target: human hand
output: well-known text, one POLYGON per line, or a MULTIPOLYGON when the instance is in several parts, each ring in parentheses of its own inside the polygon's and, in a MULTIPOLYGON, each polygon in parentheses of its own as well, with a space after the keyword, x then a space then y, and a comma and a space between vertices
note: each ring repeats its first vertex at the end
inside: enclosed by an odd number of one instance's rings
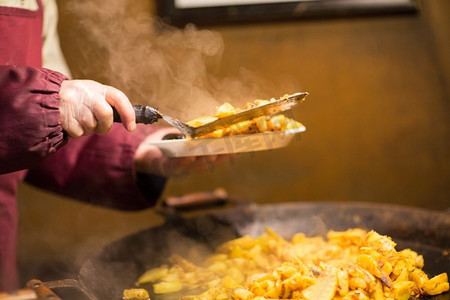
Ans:
POLYGON ((231 155, 220 155, 200 156, 186 157, 172 158, 164 156, 160 149, 153 145, 148 144, 149 141, 162 140, 167 134, 180 134, 180 132, 173 128, 163 128, 148 135, 136 150, 134 158, 136 172, 157 175, 167 177, 181 177, 191 172, 195 172, 214 169, 213 168, 217 165, 230 159, 231 155))
POLYGON ((104 85, 92 80, 67 80, 62 82, 59 94, 60 100, 59 106, 60 110, 62 128, 67 132, 70 137, 78 137, 89 134, 93 132, 101 134, 105 134, 111 129, 113 122, 113 112, 112 107, 116 108, 126 129, 132 131, 136 129, 135 117, 135 113, 129 100, 125 94, 119 90, 110 86, 104 85))

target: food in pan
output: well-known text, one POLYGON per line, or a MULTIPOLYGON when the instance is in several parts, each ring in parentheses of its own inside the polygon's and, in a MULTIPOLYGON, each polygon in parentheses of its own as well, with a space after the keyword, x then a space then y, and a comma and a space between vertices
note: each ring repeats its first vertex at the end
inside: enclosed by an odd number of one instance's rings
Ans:
POLYGON ((127 289, 123 291, 123 300, 150 300, 150 297, 147 290, 139 288, 135 288, 131 289, 127 289))
MULTIPOLYGON (((283 131, 289 129, 294 129, 303 127, 304 126, 300 123, 281 114, 270 116, 261 116, 250 120, 239 122, 229 126, 198 137, 196 138, 219 137, 243 134, 260 133, 270 131, 283 131)), ((187 124, 194 127, 198 127, 214 121, 218 119, 226 117, 254 107, 270 103, 276 100, 274 98, 270 100, 255 100, 252 102, 247 103, 245 107, 241 109, 235 107, 229 103, 225 103, 216 108, 215 116, 207 116, 198 118, 187 122, 187 124)), ((283 97, 289 96, 288 94, 283 97)))
POLYGON ((199 266, 178 255, 172 255, 170 259, 171 265, 165 265, 146 271, 138 280, 137 285, 152 284, 154 295, 181 295, 181 300, 214 299, 221 300, 303 299, 320 300, 331 299, 395 299, 404 300, 443 293, 449 290, 447 274, 443 273, 431 278, 423 272, 424 261, 421 255, 410 249, 405 249, 398 252, 395 248, 396 244, 390 237, 381 235, 374 231, 366 231, 362 229, 350 229, 346 231, 329 231, 326 239, 319 237, 308 237, 301 233, 295 234, 290 241, 284 239, 267 227, 266 233, 256 238, 245 236, 224 243, 199 266))

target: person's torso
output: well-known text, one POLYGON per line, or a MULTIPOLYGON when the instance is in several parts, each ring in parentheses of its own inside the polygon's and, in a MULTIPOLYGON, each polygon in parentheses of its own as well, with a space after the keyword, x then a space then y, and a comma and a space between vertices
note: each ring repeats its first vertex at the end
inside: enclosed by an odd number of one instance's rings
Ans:
POLYGON ((42 32, 43 12, 41 0, 0 0, 0 65, 25 65, 37 67, 41 67, 42 63, 42 32))

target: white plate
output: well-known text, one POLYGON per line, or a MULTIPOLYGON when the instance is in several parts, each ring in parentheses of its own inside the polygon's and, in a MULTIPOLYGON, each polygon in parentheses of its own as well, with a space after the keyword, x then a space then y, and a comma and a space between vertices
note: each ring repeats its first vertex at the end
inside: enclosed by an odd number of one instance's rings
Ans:
POLYGON ((166 156, 171 157, 203 156, 207 155, 227 154, 258 151, 275 149, 287 146, 295 135, 305 131, 305 127, 295 129, 291 129, 284 131, 277 131, 243 135, 227 136, 219 138, 208 138, 189 140, 184 139, 164 140, 152 142, 148 143, 158 147, 166 156))

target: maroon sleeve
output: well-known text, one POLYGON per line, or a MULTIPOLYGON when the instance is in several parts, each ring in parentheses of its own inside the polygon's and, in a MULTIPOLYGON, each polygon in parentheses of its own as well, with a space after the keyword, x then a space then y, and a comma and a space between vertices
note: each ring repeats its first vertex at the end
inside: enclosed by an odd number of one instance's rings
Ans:
POLYGON ((59 101, 58 94, 61 82, 67 78, 62 74, 50 70, 30 67, 6 66, 0 66, 0 174, 7 173, 32 167, 43 161, 49 155, 56 152, 66 141, 60 124, 59 101))
POLYGON ((60 83, 67 77, 57 72, 30 67, 0 66, 0 174, 26 169, 30 169, 26 179, 29 183, 44 189, 92 203, 126 210, 146 208, 154 204, 162 192, 166 179, 158 176, 143 175, 137 177, 134 168, 134 151, 147 134, 157 128, 152 126, 141 126, 133 133, 127 132, 121 124, 116 124, 107 135, 92 134, 81 138, 66 140, 60 123, 59 98, 60 83))
POLYGON ((70 139, 68 144, 37 167, 29 170, 26 181, 41 188, 94 204, 100 205, 123 210, 133 210, 146 208, 154 205, 163 190, 166 181, 164 177, 147 175, 137 178, 134 167, 134 152, 146 135, 157 128, 153 126, 139 125, 137 130, 133 132, 126 131, 121 124, 114 124, 110 132, 105 135, 93 134, 75 139, 70 139))

